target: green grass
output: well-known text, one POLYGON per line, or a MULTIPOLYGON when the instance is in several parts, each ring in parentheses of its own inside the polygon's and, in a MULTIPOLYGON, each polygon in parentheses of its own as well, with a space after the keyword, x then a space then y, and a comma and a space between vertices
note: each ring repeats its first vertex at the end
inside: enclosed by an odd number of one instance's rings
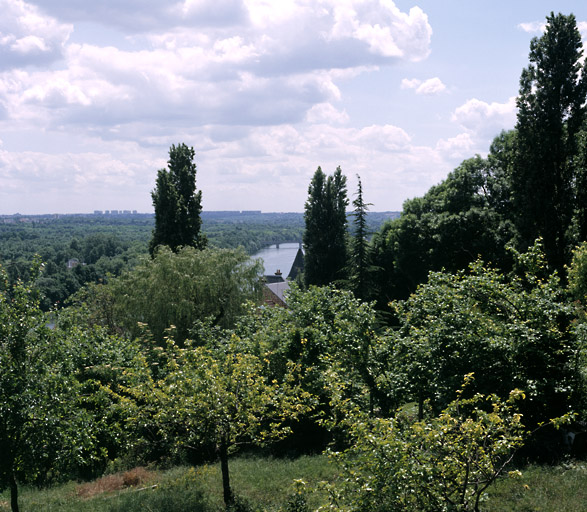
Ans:
POLYGON ((522 477, 518 479, 504 478, 489 490, 489 498, 482 509, 488 512, 587 512, 587 462, 573 464, 553 467, 545 466, 531 466, 522 471, 522 477))
MULTIPOLYGON (((165 471, 147 471, 131 472, 108 476, 90 483, 81 484, 72 482, 47 489, 22 488, 19 502, 23 512, 53 511, 66 512, 223 512, 222 489, 219 464, 211 464, 193 468, 179 467, 165 471), (124 488, 122 483, 135 484, 124 488)), ((532 466, 522 471, 522 477, 517 479, 504 478, 490 489, 488 500, 483 503, 482 510, 486 512, 587 512, 587 462, 556 467, 532 466)), ((295 459, 281 459, 250 457, 242 457, 231 460, 232 487, 236 495, 245 499, 250 504, 252 512, 281 512, 293 492, 293 479, 302 479, 310 489, 323 480, 331 481, 336 478, 336 468, 329 464, 326 456, 314 456, 295 459)), ((322 491, 308 495, 309 510, 315 510, 318 506, 327 504, 328 498, 322 491)), ((0 512, 9 511, 9 495, 7 491, 0 494, 0 512)))
MULTIPOLYGON (((245 498, 268 512, 276 512, 283 506, 294 491, 293 480, 303 480, 309 488, 316 487, 320 481, 333 480, 336 476, 336 468, 328 460, 327 456, 304 456, 296 459, 284 459, 245 457, 233 460, 230 465, 231 475, 231 482, 234 493, 245 498)), ((199 467, 197 473, 208 492, 212 503, 218 507, 222 507, 222 492, 220 468, 218 464, 199 467)), ((328 498, 324 493, 317 492, 307 496, 311 510, 327 503, 328 498)))
MULTIPOLYGON (((145 480, 132 488, 117 488, 110 483, 109 477, 86 484, 71 482, 46 489, 20 487, 19 503, 22 511, 27 512, 177 512, 219 512, 224 510, 220 469, 218 463, 191 468, 180 467, 165 471, 152 471, 145 480)), ((326 455, 293 459, 283 459, 244 457, 231 460, 230 464, 232 488, 235 494, 251 504, 253 511, 277 512, 288 500, 293 491, 293 479, 303 479, 310 487, 322 480, 335 478, 335 468, 329 464, 326 455)), ((309 497, 309 505, 314 508, 327 502, 327 496, 318 492, 309 497)), ((6 491, 0 494, 0 512, 9 511, 10 494, 6 491)))
MULTIPOLYGON (((203 503, 201 488, 198 484, 193 468, 176 468, 165 472, 154 471, 149 473, 149 479, 134 486, 124 487, 110 481, 116 477, 122 481, 121 474, 108 476, 92 482, 82 484, 71 482, 46 489, 23 487, 19 489, 19 502, 21 510, 25 512, 92 512, 137 511, 146 512, 158 510, 175 511, 190 511, 185 506, 167 507, 159 504, 181 500, 183 504, 189 499, 203 503)), ((6 490, 0 497, 0 512, 9 511, 9 494, 6 490)), ((212 510, 203 507, 193 509, 201 512, 212 510)))

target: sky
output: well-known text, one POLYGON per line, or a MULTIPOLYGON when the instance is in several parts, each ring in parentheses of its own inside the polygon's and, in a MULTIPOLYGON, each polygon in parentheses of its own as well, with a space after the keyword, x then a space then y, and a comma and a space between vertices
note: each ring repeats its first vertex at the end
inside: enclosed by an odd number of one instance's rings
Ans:
POLYGON ((354 200, 359 175, 365 200, 373 211, 399 211, 406 199, 421 196, 467 158, 487 154, 490 143, 501 130, 514 128, 520 74, 527 65, 530 40, 540 35, 549 12, 575 14, 584 42, 587 37, 587 2, 556 0, 147 0, 0 0, 0 214, 90 213, 96 210, 153 211, 151 195, 158 169, 166 167, 170 145, 184 143, 196 150, 197 188, 202 190, 204 210, 261 210, 265 212, 302 212, 309 184, 318 165, 329 175, 339 166, 348 178, 349 199, 354 200))

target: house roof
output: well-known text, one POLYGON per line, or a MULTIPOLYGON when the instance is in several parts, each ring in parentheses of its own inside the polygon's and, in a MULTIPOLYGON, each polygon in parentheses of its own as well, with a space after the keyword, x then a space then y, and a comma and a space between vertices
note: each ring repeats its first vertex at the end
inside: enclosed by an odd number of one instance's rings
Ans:
POLYGON ((304 267, 304 257, 303 252, 300 247, 297 252, 289 274, 287 279, 295 280, 298 275, 303 271, 304 267))
POLYGON ((281 301, 285 303, 284 293, 288 291, 290 287, 289 282, 285 281, 280 282, 272 283, 265 284, 281 301))

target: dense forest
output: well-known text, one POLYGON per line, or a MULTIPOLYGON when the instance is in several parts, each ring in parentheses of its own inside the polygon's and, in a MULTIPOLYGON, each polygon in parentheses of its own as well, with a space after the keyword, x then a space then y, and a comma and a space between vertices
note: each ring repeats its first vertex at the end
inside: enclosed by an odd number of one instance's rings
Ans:
POLYGON ((531 42, 528 68, 522 70, 516 128, 497 135, 486 157, 472 156, 420 198, 407 200, 399 217, 386 220, 371 212, 360 181, 351 201, 341 166, 328 176, 319 166, 309 185, 303 214, 201 212, 202 191, 196 190, 194 149, 182 144, 170 148, 168 168, 159 170, 152 197, 156 215, 113 219, 102 216, 42 218, 0 225, 0 480, 6 507, 18 512, 22 487, 56 488, 63 481, 86 481, 125 470, 126 488, 136 487, 138 468, 192 467, 171 484, 138 489, 90 503, 94 510, 211 510, 305 512, 312 510, 380 512, 397 511, 561 510, 561 502, 531 506, 525 500, 536 491, 523 480, 541 464, 580 475, 575 511, 584 506, 587 445, 587 83, 581 38, 573 15, 549 15, 544 34, 531 42), (267 307, 262 298, 261 266, 249 255, 264 244, 302 238, 305 251, 305 270, 286 295, 287 307, 267 307), (276 469, 276 461, 310 461, 305 471, 322 475, 310 485, 300 473, 288 490, 270 490, 268 481, 257 484, 282 500, 265 507, 259 494, 244 495, 234 465, 243 453, 258 462, 251 473, 260 473, 262 463, 276 469), (214 502, 204 484, 212 462, 217 461, 221 504, 214 502), (321 470, 324 452, 330 458, 332 471, 321 470), (510 488, 509 496, 491 494, 494 488, 510 488))
MULTIPOLYGON (((0 260, 11 281, 30 278, 29 269, 36 254, 43 263, 43 276, 35 282, 41 293, 43 310, 48 311, 51 307, 63 305, 68 297, 80 289, 84 284, 102 282, 135 267, 142 257, 146 257, 154 223, 154 216, 150 214, 100 214, 79 215, 46 215, 24 216, 17 215, 0 217, 0 260)), ((250 256, 269 245, 291 241, 301 241, 304 229, 303 213, 210 212, 202 211, 202 230, 211 246, 228 249, 242 247, 250 256)), ((400 212, 371 212, 368 217, 369 233, 374 234, 387 219, 398 217, 400 212)))

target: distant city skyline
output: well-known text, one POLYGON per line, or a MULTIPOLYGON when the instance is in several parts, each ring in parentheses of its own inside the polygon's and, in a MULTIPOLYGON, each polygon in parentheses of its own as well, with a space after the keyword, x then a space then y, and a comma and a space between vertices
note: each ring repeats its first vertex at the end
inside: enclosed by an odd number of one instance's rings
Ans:
POLYGON ((549 12, 574 13, 584 40, 587 35, 587 3, 574 1, 518 0, 486 2, 379 0, 173 0, 165 2, 110 1, 83 3, 72 0, 0 0, 0 215, 90 213, 96 210, 127 210, 152 213, 151 197, 157 170, 165 166, 170 145, 183 142, 196 149, 197 187, 202 190, 204 211, 302 212, 311 176, 319 165, 329 175, 339 164, 348 178, 349 197, 352 202, 360 174, 364 196, 373 211, 400 211, 405 200, 423 194, 467 158, 486 154, 494 135, 515 125, 519 76, 527 64, 531 38, 540 35, 549 12))

